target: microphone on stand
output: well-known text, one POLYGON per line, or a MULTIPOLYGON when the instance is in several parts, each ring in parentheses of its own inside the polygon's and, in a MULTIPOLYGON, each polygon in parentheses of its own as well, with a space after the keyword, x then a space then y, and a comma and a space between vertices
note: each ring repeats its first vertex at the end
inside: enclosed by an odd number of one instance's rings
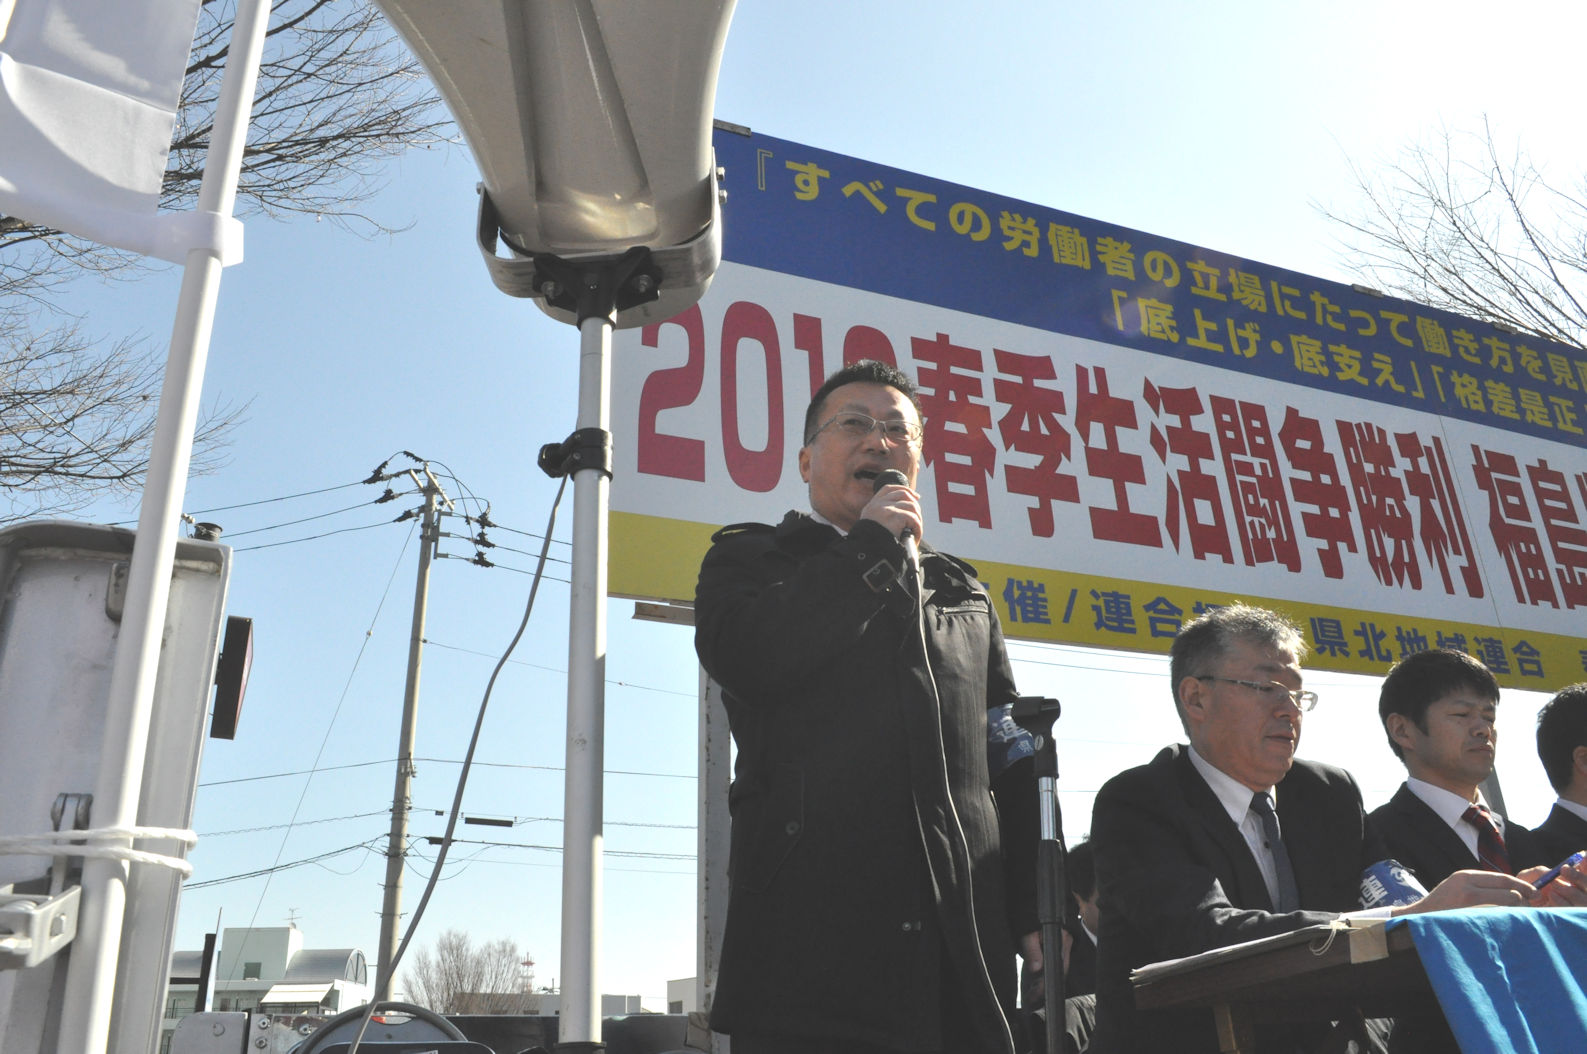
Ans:
MULTIPOLYGON (((906 526, 900 539, 906 551, 906 559, 910 573, 918 578, 920 565, 918 547, 914 530, 906 526)), ((888 469, 878 473, 873 483, 873 493, 878 492, 884 487, 890 485, 909 486, 906 475, 897 469, 888 469)))

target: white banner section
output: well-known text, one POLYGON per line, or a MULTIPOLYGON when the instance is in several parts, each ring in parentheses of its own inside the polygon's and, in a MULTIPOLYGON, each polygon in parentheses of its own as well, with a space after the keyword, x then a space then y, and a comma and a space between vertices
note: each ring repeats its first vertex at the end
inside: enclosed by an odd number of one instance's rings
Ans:
POLYGON ((1446 417, 737 264, 724 263, 706 300, 674 321, 618 334, 614 365, 613 593, 687 601, 711 530, 738 521, 776 522, 786 510, 808 508, 795 461, 811 391, 847 359, 888 357, 918 382, 926 406, 926 540, 977 565, 1011 636, 1159 651, 1199 608, 1240 598, 1276 605, 1309 626, 1316 664, 1370 672, 1419 647, 1456 645, 1482 657, 1507 683, 1536 687, 1581 677, 1580 608, 1587 607, 1587 469, 1579 448, 1446 417))

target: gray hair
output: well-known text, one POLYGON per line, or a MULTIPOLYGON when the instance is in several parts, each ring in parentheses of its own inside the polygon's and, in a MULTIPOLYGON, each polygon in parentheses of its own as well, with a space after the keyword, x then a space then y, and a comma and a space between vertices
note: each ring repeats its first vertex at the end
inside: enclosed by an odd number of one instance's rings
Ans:
POLYGON ((1205 674, 1237 644, 1241 642, 1293 652, 1297 661, 1304 660, 1308 647, 1300 629, 1283 616, 1270 610, 1240 603, 1210 609, 1183 626, 1171 646, 1171 688, 1182 725, 1188 728, 1178 694, 1178 687, 1185 678, 1205 674))

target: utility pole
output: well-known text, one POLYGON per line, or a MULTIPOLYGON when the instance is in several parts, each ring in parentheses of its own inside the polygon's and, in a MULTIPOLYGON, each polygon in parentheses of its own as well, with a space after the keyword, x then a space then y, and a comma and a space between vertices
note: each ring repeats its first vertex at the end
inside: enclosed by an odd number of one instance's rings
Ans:
POLYGON ((438 506, 443 501, 450 511, 452 504, 424 462, 420 469, 423 479, 413 469, 407 472, 424 494, 421 529, 421 540, 393 800, 376 975, 375 1000, 391 1000, 393 981, 393 966, 397 949, 411 784, 414 775, 413 756, 416 733, 417 703, 430 567, 439 539, 438 506))

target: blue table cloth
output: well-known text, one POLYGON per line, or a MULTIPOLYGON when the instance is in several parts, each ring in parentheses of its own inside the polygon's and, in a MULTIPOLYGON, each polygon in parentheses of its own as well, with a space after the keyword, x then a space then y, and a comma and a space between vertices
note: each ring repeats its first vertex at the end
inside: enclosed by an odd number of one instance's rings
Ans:
POLYGON ((1560 1054, 1587 1051, 1587 909, 1486 908, 1412 915, 1390 920, 1387 927, 1408 926, 1422 963, 1463 1054, 1487 1054, 1500 1051, 1522 1054, 1560 1054))

